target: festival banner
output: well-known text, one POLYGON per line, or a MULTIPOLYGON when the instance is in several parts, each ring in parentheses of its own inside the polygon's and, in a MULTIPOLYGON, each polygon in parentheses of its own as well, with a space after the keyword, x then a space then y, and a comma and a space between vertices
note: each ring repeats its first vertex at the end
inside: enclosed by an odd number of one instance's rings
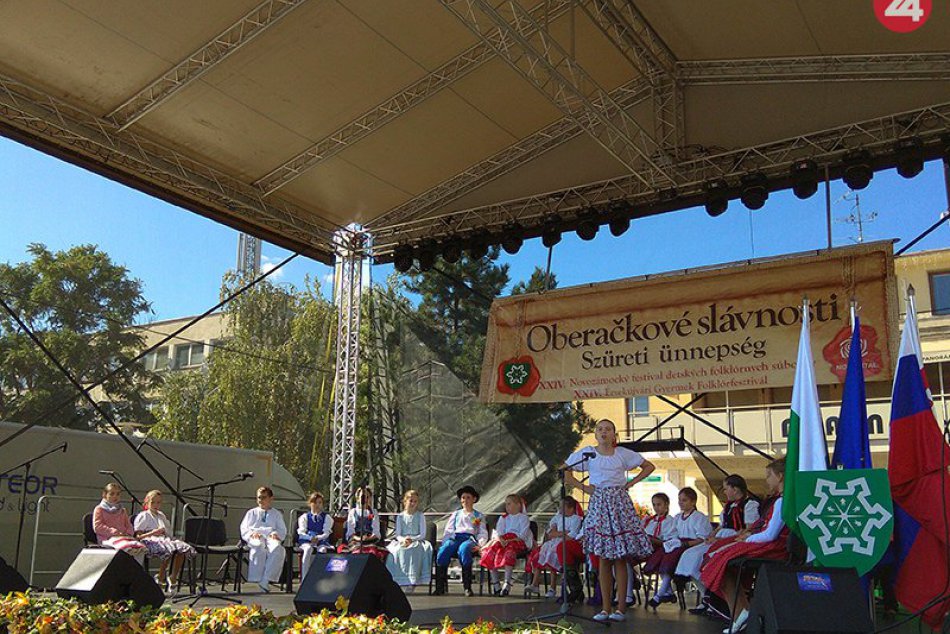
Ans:
POLYGON ((888 241, 795 255, 601 283, 496 299, 491 308, 479 396, 485 403, 552 402, 647 395, 716 392, 791 386, 794 380, 803 297, 808 297, 815 376, 818 385, 844 383, 850 344, 849 306, 853 297, 861 313, 862 364, 866 381, 891 381, 897 333, 897 305, 892 246, 888 241))

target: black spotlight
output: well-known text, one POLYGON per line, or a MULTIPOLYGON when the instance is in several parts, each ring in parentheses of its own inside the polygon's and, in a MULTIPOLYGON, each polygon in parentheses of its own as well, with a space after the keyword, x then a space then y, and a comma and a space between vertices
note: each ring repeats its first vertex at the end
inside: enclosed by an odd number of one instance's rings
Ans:
POLYGON ((423 247, 421 245, 417 251, 416 257, 419 271, 430 271, 434 264, 436 257, 436 250, 431 246, 428 245, 423 247))
POLYGON ((768 181, 766 176, 761 173, 754 173, 745 175, 741 179, 741 186, 740 199, 745 206, 752 210, 757 210, 763 207, 768 197, 768 181))
POLYGON ((706 195, 705 207, 706 213, 713 217, 716 217, 724 213, 728 206, 728 184, 723 178, 705 183, 704 187, 706 195))
POLYGON ((523 244, 523 238, 524 228, 519 224, 509 224, 504 227, 501 242, 502 248, 509 254, 514 255, 519 251, 523 244))
POLYGON ((476 234, 470 238, 466 249, 471 259, 475 260, 479 260, 483 258, 488 254, 489 244, 486 237, 480 234, 476 234))
POLYGON ((595 218, 589 216, 581 219, 576 229, 576 233, 582 240, 587 241, 593 240, 596 236, 599 229, 599 225, 595 218))
POLYGON ((546 221, 545 221, 542 233, 542 243, 547 248, 551 248, 560 242, 561 238, 560 218, 557 216, 553 216, 546 221))
POLYGON ((843 182, 852 190, 860 190, 866 188, 869 184, 873 176, 873 169, 870 154, 864 150, 860 150, 849 153, 844 160, 845 165, 843 175, 843 182))
POLYGON ((908 179, 916 176, 923 170, 924 164, 923 149, 922 144, 918 138, 900 139, 895 145, 896 163, 897 172, 903 177, 908 179))
POLYGON ((406 245, 396 246, 393 252, 393 261, 396 271, 403 273, 408 272, 412 267, 414 258, 413 249, 411 246, 406 245))
POLYGON ((612 218, 609 222, 609 229, 612 235, 616 237, 620 236, 628 230, 630 226, 630 218, 625 215, 623 216, 619 216, 612 218))
POLYGON ((817 192, 819 179, 818 172, 818 165, 812 160, 808 159, 805 159, 794 162, 790 169, 790 175, 792 183, 792 189, 796 197, 803 200, 808 198, 817 192))
POLYGON ((443 243, 441 251, 442 257, 444 261, 450 264, 454 264, 458 262, 461 257, 462 249, 461 245, 458 239, 450 238, 443 243))

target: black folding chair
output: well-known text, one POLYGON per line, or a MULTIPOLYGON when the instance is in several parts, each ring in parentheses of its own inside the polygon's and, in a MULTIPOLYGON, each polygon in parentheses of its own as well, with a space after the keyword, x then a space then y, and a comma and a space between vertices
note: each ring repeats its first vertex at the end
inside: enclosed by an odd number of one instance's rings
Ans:
MULTIPOLYGON (((233 561, 235 567, 234 588, 236 592, 240 594, 243 578, 243 559, 248 550, 242 542, 234 543, 229 543, 226 526, 223 520, 215 518, 195 517, 185 518, 185 541, 195 548, 198 555, 219 555, 225 558, 221 580, 221 588, 224 592, 229 575, 230 567, 233 561)), ((188 563, 189 579, 190 591, 195 592, 196 582, 195 562, 197 558, 191 558, 188 563)), ((201 574, 207 574, 207 570, 203 570, 201 574)))

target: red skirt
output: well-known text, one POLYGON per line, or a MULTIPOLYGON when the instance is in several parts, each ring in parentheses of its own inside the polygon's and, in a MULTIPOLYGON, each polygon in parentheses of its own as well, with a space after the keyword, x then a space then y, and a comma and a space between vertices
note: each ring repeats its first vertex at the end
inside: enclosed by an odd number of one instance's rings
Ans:
POLYGON ((389 551, 372 544, 353 545, 349 544, 340 544, 337 549, 338 554, 370 554, 375 556, 385 563, 389 551))
MULTIPOLYGON (((786 533, 784 530, 775 541, 759 543, 743 541, 738 542, 733 538, 726 538, 715 541, 711 546, 705 557, 701 570, 701 581, 711 591, 721 596, 720 591, 729 563, 735 559, 748 557, 781 560, 787 557, 786 540, 786 533)), ((732 597, 724 597, 730 600, 732 597)))

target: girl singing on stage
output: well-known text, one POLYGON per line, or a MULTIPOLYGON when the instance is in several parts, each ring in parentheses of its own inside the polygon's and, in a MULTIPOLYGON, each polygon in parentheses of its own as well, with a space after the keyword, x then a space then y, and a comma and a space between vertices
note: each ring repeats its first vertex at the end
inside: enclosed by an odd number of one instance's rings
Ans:
POLYGON ((599 557, 599 575, 603 610, 593 618, 598 621, 624 621, 626 609, 627 570, 625 558, 644 558, 652 554, 653 549, 634 508, 628 490, 654 471, 655 466, 636 452, 617 446, 615 424, 607 418, 597 422, 594 434, 598 445, 583 448, 570 456, 566 462, 572 470, 589 472, 589 483, 583 487, 592 493, 587 516, 584 521, 583 536, 586 551, 599 557), (617 591, 617 610, 611 612, 615 576, 617 591), (640 472, 628 481, 625 473, 638 468, 640 472))

